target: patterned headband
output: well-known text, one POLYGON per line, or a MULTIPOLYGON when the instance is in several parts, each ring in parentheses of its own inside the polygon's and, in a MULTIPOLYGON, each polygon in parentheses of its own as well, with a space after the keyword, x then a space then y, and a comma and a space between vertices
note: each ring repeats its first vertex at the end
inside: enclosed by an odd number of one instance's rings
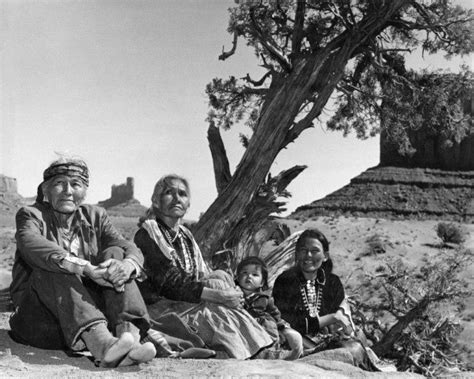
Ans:
POLYGON ((87 166, 84 164, 74 163, 62 163, 54 164, 50 166, 44 171, 43 176, 44 182, 54 177, 59 175, 63 175, 73 177, 79 177, 84 183, 87 187, 89 184, 89 172, 87 166))

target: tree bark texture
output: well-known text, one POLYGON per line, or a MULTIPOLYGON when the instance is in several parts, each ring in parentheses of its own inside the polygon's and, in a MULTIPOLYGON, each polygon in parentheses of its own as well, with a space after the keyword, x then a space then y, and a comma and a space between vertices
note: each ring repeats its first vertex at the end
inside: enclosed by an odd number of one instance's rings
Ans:
POLYGON ((230 182, 231 176, 228 160, 224 144, 222 140, 219 128, 211 124, 208 129, 208 137, 209 145, 213 162, 215 179, 218 194, 221 194, 228 184, 230 182))
POLYGON ((290 182, 304 170, 307 166, 295 166, 282 172, 277 176, 269 179, 257 192, 257 194, 247 206, 244 215, 235 227, 230 236, 225 243, 225 248, 232 249, 238 262, 243 258, 253 255, 258 255, 262 245, 256 241, 255 235, 269 219, 270 214, 279 213, 285 210, 282 207, 285 203, 276 201, 283 193, 290 182))

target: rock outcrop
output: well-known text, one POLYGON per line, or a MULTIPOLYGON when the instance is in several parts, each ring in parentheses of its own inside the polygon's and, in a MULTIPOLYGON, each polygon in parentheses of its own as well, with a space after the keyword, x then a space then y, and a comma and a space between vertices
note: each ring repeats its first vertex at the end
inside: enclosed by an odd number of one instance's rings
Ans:
POLYGON ((2 174, 0 174, 0 208, 3 212, 7 212, 14 211, 23 204, 23 198, 18 193, 17 186, 17 182, 16 178, 9 177, 2 174))
POLYGON ((380 166, 388 166, 409 167, 413 168, 420 167, 433 168, 454 171, 462 170, 460 171, 474 170, 474 131, 468 136, 458 143, 447 144, 441 137, 430 135, 421 130, 410 132, 410 141, 417 151, 411 156, 405 156, 400 154, 395 146, 388 142, 384 138, 384 134, 381 135, 380 166))
MULTIPOLYGON (((400 154, 397 145, 382 132, 380 142, 380 164, 376 167, 369 169, 351 180, 349 184, 324 198, 298 208, 290 217, 297 218, 309 218, 321 215, 348 215, 389 218, 444 219, 468 222, 474 221, 474 129, 471 125, 471 131, 460 142, 452 142, 424 128, 407 131, 410 142, 416 152, 410 156, 400 154)), ((474 94, 464 100, 464 114, 468 117, 474 114, 474 94)))
POLYGON ((108 214, 114 216, 137 217, 144 215, 147 208, 140 204, 140 202, 134 198, 134 179, 128 176, 125 183, 118 185, 112 185, 110 198, 104 201, 101 201, 97 204, 107 209, 108 214))
POLYGON ((17 188, 17 182, 15 178, 13 178, 3 175, 0 174, 0 196, 4 195, 18 195, 17 188))
POLYGON ((321 215, 348 215, 389 218, 443 219, 467 222, 474 222, 474 171, 448 171, 426 168, 374 167, 364 172, 351 180, 349 184, 325 197, 310 204, 299 207, 290 217, 295 218, 309 218, 321 215))
POLYGON ((122 204, 134 199, 134 179, 131 177, 127 177, 126 182, 118 185, 112 185, 111 192, 111 196, 109 199, 99 202, 99 205, 107 209, 117 205, 122 204))

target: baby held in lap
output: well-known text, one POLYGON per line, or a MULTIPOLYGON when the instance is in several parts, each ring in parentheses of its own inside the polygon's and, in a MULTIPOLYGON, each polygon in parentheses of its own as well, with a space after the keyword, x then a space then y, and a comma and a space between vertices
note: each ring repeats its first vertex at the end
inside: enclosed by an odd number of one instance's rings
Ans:
MULTIPOLYGON (((242 307, 250 313, 250 314, 267 332, 271 336, 275 343, 272 349, 278 349, 278 354, 258 354, 256 358, 261 358, 276 357, 291 360, 299 358, 303 352, 303 348, 302 337, 298 332, 291 328, 289 324, 282 319, 278 308, 274 305, 274 301, 269 292, 267 283, 268 273, 265 263, 260 259, 256 257, 248 257, 239 264, 237 270, 237 286, 243 293, 242 307), (279 346, 287 346, 291 351, 280 350, 279 346)), ((209 275, 203 282, 206 287, 214 289, 223 290, 237 287, 231 275, 227 272, 220 270, 216 270, 209 275)))

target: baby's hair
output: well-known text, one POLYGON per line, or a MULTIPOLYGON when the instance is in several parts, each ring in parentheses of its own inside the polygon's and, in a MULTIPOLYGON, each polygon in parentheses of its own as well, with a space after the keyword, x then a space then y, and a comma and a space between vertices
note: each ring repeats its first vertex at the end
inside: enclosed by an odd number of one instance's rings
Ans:
POLYGON ((268 269, 265 263, 261 258, 254 256, 250 256, 246 258, 245 258, 238 264, 236 272, 237 272, 237 277, 238 277, 245 266, 253 264, 261 268, 262 276, 263 280, 262 287, 263 290, 268 290, 268 269))
POLYGON ((165 190, 171 187, 172 180, 178 180, 182 182, 186 188, 187 193, 189 198, 191 197, 190 190, 190 186, 188 180, 182 176, 175 174, 168 174, 163 176, 159 179, 155 185, 151 198, 152 203, 151 207, 147 209, 144 215, 140 217, 138 222, 138 226, 141 227, 144 222, 148 219, 152 219, 156 217, 155 210, 155 205, 165 190))

